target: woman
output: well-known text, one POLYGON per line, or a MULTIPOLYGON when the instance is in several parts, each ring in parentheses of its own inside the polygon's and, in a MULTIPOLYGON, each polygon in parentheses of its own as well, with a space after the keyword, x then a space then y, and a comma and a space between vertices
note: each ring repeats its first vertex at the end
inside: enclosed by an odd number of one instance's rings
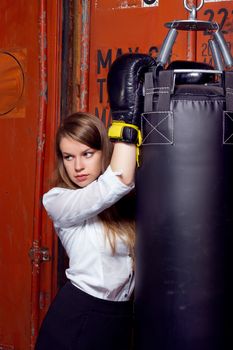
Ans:
POLYGON ((44 207, 53 221, 55 229, 69 257, 69 268, 65 271, 68 281, 55 298, 42 324, 37 341, 36 350, 91 350, 96 349, 105 350, 126 350, 130 349, 132 325, 132 304, 131 297, 134 287, 133 257, 134 239, 134 225, 132 219, 126 214, 125 207, 120 213, 116 203, 133 189, 136 153, 135 145, 116 142, 112 152, 112 145, 108 139, 106 129, 99 119, 88 114, 76 113, 66 118, 58 129, 56 141, 56 149, 58 165, 58 185, 43 196, 44 207))

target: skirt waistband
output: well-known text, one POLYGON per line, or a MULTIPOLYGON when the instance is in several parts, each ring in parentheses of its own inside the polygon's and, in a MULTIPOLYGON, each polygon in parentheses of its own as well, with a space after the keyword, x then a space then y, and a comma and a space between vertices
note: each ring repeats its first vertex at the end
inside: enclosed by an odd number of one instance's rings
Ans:
POLYGON ((130 299, 130 301, 112 301, 98 298, 86 293, 75 286, 74 286, 69 280, 63 288, 67 289, 72 295, 71 297, 76 298, 78 303, 82 305, 85 308, 89 307, 92 311, 111 313, 122 314, 122 313, 131 314, 133 310, 133 303, 130 299))

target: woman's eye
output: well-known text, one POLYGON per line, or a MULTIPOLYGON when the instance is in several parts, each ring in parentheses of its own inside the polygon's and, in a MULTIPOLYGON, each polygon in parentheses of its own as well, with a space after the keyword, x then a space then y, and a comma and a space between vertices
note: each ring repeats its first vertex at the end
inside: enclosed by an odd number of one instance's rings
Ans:
POLYGON ((91 158, 93 156, 94 152, 90 151, 84 153, 85 158, 91 158))
POLYGON ((73 156, 69 155, 67 155, 63 157, 65 160, 69 161, 73 159, 73 156))

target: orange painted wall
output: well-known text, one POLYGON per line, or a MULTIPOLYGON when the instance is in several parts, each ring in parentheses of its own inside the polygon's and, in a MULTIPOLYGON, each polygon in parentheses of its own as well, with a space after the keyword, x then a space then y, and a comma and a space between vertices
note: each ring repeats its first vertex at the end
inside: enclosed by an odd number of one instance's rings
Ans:
POLYGON ((51 225, 46 218, 42 224, 42 212, 40 192, 49 186, 49 180, 47 174, 52 172, 54 154, 51 150, 53 146, 54 132, 59 116, 59 64, 60 60, 58 47, 59 41, 59 27, 61 19, 58 9, 62 2, 58 0, 51 2, 32 0, 0 0, 0 62, 1 66, 0 85, 1 100, 0 107, 0 153, 1 165, 0 200, 0 349, 5 350, 15 349, 20 350, 26 350, 33 349, 40 315, 49 305, 54 284, 52 269, 56 257, 52 256, 51 262, 33 264, 29 256, 30 249, 35 243, 38 248, 42 244, 46 244, 51 254, 54 250, 53 235, 51 225), (8 65, 3 56, 7 54, 21 66, 23 77, 20 70, 8 65), (44 306, 41 290, 42 285, 47 297, 44 306), (20 90, 23 83, 23 93, 15 99, 16 94, 20 90), (43 284, 39 285, 40 275, 43 271, 43 284), (45 69, 41 70, 43 60, 45 69), (47 181, 43 184, 45 177, 47 181))
POLYGON ((0 341, 1 346, 11 345, 19 349, 30 349, 31 289, 31 265, 28 255, 29 250, 32 244, 35 173, 37 140, 36 140, 38 119, 37 115, 38 111, 39 81, 38 56, 38 7, 37 2, 32 2, 18 1, 20 2, 2 0, 0 4, 1 19, 0 24, 0 45, 2 50, 19 55, 19 61, 23 68, 25 76, 24 87, 24 101, 17 104, 16 108, 7 114, 0 117, 0 157, 1 161, 0 206, 1 219, 0 228, 1 233, 0 258, 0 341))

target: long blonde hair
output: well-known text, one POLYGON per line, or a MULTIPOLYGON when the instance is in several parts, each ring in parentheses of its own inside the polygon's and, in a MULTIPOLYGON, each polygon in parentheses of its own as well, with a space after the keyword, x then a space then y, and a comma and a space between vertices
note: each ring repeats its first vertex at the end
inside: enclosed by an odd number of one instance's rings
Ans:
MULTIPOLYGON (((107 131, 103 123, 96 116, 86 113, 77 112, 65 118, 62 122, 57 132, 56 139, 57 172, 56 186, 74 189, 80 188, 76 184, 72 182, 68 175, 64 166, 62 154, 60 148, 61 139, 68 136, 74 140, 84 144, 91 148, 102 151, 102 174, 106 169, 110 163, 113 147, 107 135, 107 131)), ((134 256, 135 231, 134 208, 134 199, 132 194, 125 197, 113 206, 100 213, 99 216, 104 226, 106 235, 111 247, 113 255, 116 250, 116 238, 119 237, 128 245, 131 255, 134 256)))

